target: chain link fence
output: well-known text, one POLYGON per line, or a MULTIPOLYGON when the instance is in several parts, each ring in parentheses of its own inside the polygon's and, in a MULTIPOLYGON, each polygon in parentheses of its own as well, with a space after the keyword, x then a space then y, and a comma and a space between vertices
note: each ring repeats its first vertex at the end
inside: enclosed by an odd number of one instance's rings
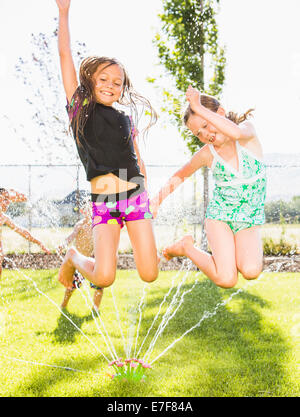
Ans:
MULTIPOLYGON (((36 237, 49 242, 48 244, 52 249, 58 245, 71 230, 75 223, 81 218, 80 207, 89 201, 90 185, 86 180, 84 169, 81 164, 59 165, 14 165, 0 165, 0 187, 11 188, 24 193, 29 200, 25 203, 14 203, 9 207, 8 214, 16 224, 28 229, 36 237)), ((164 201, 154 224, 156 234, 161 246, 178 237, 183 233, 192 233, 198 242, 201 238, 204 211, 203 208, 203 176, 200 170, 188 179, 164 201)), ((300 194, 300 164, 267 164, 268 186, 267 201, 285 200, 287 201, 300 194)), ((150 164, 146 166, 148 191, 151 199, 161 187, 180 166, 176 165, 156 165, 150 164)), ((11 247, 5 249, 12 252, 16 246, 21 245, 22 250, 31 252, 40 249, 27 242, 17 236, 12 239, 11 247)), ((209 174, 209 195, 211 195, 213 184, 211 174, 209 174)), ((128 239, 124 237, 124 251, 128 243, 128 239)), ((4 236, 12 232, 5 230, 4 236)))

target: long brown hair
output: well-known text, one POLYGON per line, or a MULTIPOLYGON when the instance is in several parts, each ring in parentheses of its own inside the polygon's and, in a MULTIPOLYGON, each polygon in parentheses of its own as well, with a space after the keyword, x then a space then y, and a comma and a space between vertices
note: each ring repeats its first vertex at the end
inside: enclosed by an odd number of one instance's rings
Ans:
MULTIPOLYGON (((220 106, 220 102, 214 97, 206 94, 201 94, 200 97, 200 101, 203 106, 216 113, 220 106)), ((244 113, 240 115, 237 113, 231 111, 226 114, 225 117, 237 124, 239 124, 247 119, 251 114, 254 109, 249 109, 244 113)), ((186 110, 183 117, 183 121, 185 125, 186 125, 191 115, 195 114, 193 110, 191 108, 189 104, 186 110)))
POLYGON ((71 120, 70 124, 73 128, 78 145, 79 141, 78 135, 81 134, 84 138, 84 128, 88 118, 94 108, 96 101, 94 93, 94 85, 93 76, 101 64, 107 64, 103 69, 113 65, 118 65, 122 70, 124 74, 124 78, 122 94, 118 102, 120 105, 129 106, 134 117, 135 124, 137 124, 139 119, 138 105, 141 105, 149 111, 146 113, 150 115, 150 121, 142 133, 147 133, 149 128, 157 122, 157 114, 151 105, 150 101, 135 91, 129 77, 127 72, 122 64, 117 59, 106 57, 92 56, 84 59, 80 65, 79 76, 80 85, 75 92, 72 100, 70 104, 70 110, 69 114, 71 120))

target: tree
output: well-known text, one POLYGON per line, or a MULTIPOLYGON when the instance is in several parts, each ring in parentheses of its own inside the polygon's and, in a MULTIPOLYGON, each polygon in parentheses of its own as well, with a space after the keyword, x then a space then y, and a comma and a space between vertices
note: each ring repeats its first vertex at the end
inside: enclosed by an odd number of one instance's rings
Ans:
MULTIPOLYGON (((161 32, 156 34, 154 41, 160 62, 166 68, 166 74, 161 76, 159 81, 154 78, 148 78, 149 82, 155 83, 162 90, 163 104, 161 110, 167 114, 173 124, 177 126, 192 155, 202 146, 198 139, 185 129, 182 123, 182 110, 186 102, 184 93, 190 84, 204 92, 219 97, 221 93, 225 78, 225 49, 218 44, 218 30, 215 17, 219 0, 163 0, 163 13, 159 15, 162 25, 161 32), (159 86, 167 84, 169 80, 173 81, 169 88, 159 86)), ((203 169, 204 184, 203 207, 203 214, 206 210, 208 197, 208 174, 207 169, 203 169)), ((203 230, 201 240, 203 249, 207 246, 205 235, 203 230)))

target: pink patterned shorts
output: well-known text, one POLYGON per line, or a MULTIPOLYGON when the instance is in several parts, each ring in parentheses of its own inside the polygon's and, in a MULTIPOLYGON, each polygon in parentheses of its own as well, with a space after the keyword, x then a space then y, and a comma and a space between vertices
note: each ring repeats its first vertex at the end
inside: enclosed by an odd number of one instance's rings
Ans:
POLYGON ((101 224, 118 224, 122 227, 124 227, 124 222, 145 219, 154 219, 149 207, 149 200, 147 191, 145 190, 139 194, 131 196, 128 198, 122 198, 128 194, 124 193, 103 196, 98 194, 103 201, 97 201, 92 203, 92 227, 101 224))

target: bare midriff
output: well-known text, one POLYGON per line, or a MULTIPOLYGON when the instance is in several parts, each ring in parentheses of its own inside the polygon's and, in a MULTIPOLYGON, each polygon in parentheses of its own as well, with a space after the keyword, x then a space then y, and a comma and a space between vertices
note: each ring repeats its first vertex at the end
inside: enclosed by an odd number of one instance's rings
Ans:
POLYGON ((121 179, 115 175, 111 173, 99 176, 94 178, 90 181, 91 185, 91 192, 94 194, 114 194, 124 192, 136 188, 138 184, 131 182, 125 181, 121 179))

